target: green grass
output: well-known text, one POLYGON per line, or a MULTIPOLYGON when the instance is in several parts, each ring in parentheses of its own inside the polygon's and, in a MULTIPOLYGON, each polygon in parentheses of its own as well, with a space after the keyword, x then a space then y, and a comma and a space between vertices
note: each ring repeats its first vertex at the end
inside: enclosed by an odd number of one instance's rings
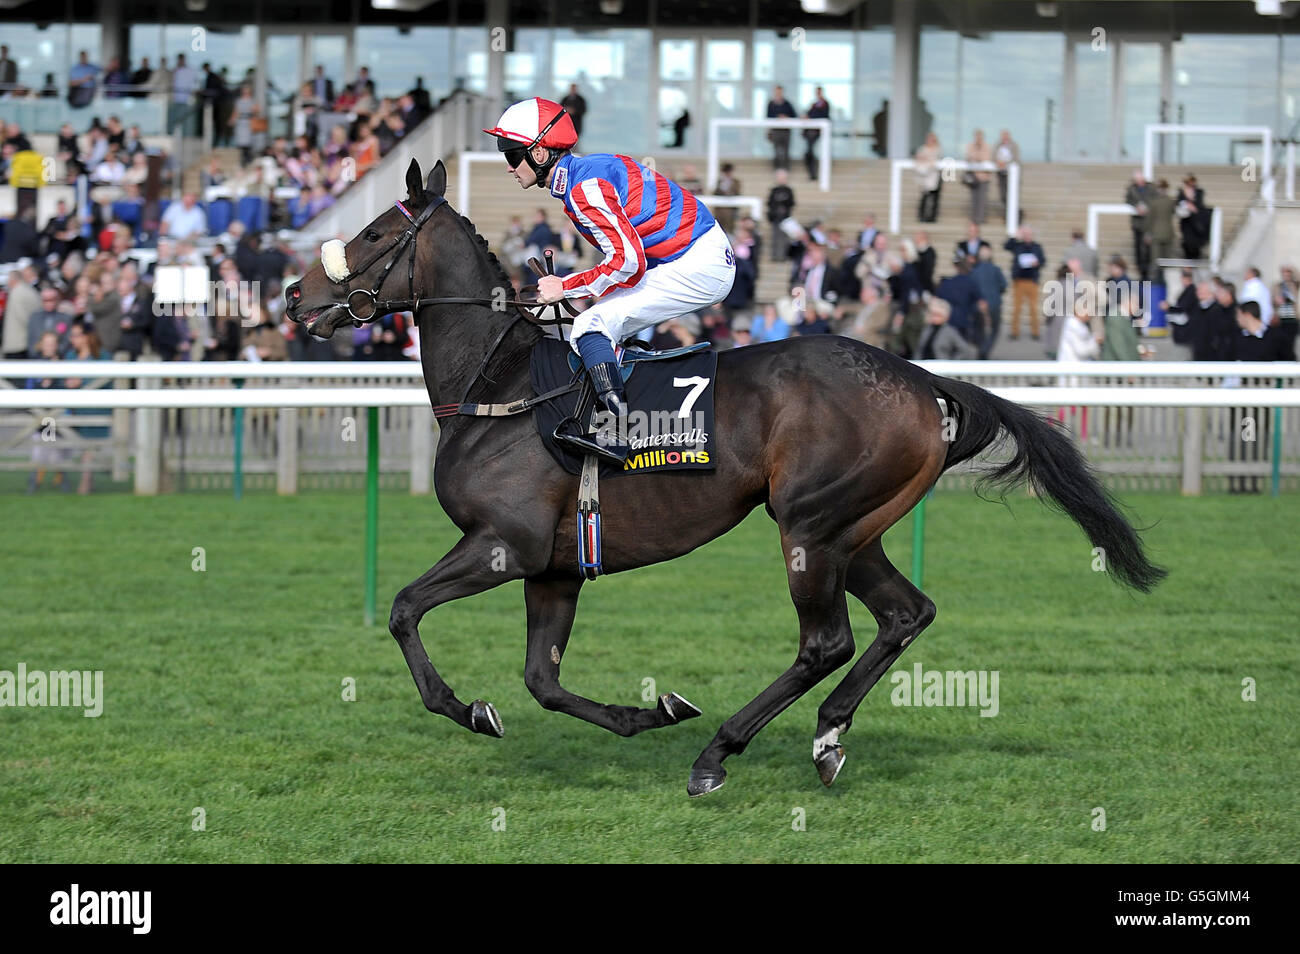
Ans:
MULTIPOLYGON (((362 496, 317 493, 290 500, 255 494, 237 504, 225 495, 0 497, 5 540, 0 559, 0 669, 103 669, 106 703, 98 720, 73 709, 0 708, 0 862, 462 861, 1293 862, 1300 860, 1300 821, 1294 809, 1300 732, 1294 529, 1300 521, 1300 498, 1130 496, 1155 556, 1173 575, 1152 597, 1135 597, 1091 570, 1091 547, 1071 523, 1023 497, 1006 509, 961 492, 936 495, 928 509, 926 585, 940 616, 896 667, 1000 671, 1000 715, 982 719, 975 708, 895 708, 885 680, 868 696, 844 742, 849 760, 833 789, 822 788, 810 759, 817 708, 843 670, 771 723, 743 755, 729 759, 727 787, 698 802, 684 795, 689 766, 716 728, 790 664, 798 639, 774 526, 759 512, 727 537, 679 561, 597 581, 586 589, 563 672, 566 687, 605 702, 639 704, 643 678, 690 698, 705 717, 627 740, 536 705, 523 686, 524 622, 520 583, 432 611, 421 628, 431 659, 462 698, 493 700, 507 727, 502 741, 471 734, 425 711, 386 624, 388 600, 451 546, 457 535, 434 500, 387 493, 381 500, 380 624, 361 625, 362 496), (1242 702, 1242 678, 1257 680, 1258 702, 1242 702), (206 572, 191 570, 194 546, 206 548, 206 572), (356 702, 341 700, 343 678, 356 679, 356 702), (191 831, 193 808, 206 810, 206 832, 191 831), (1107 831, 1090 828, 1094 807, 1105 809, 1107 831), (493 830, 494 809, 505 809, 505 831, 493 830), (791 829, 801 807, 807 830, 791 829)), ((911 522, 905 519, 886 544, 897 566, 910 567, 911 522)), ((852 603, 860 650, 875 633, 869 613, 852 603)))

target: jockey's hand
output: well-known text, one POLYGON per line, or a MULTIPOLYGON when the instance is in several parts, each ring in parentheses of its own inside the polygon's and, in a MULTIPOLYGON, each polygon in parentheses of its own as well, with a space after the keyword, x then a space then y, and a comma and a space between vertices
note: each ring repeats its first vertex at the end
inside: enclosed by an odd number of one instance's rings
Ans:
POLYGON ((552 303, 560 301, 565 297, 562 279, 558 276, 548 275, 540 278, 538 284, 538 299, 545 303, 552 303))

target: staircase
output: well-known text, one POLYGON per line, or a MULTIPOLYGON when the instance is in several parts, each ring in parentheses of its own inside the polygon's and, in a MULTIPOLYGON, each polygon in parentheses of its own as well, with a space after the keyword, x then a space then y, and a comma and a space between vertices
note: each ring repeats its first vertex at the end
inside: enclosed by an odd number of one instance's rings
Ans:
MULTIPOLYGON (((1073 229, 1085 230, 1088 204, 1122 202, 1133 171, 1133 165, 1029 163, 1022 166, 1021 199, 1024 223, 1031 224, 1048 257, 1048 268, 1054 272, 1073 229)), ((796 218, 806 224, 820 218, 824 229, 839 228, 846 242, 854 244, 866 212, 875 212, 877 228, 888 228, 890 164, 887 160, 838 160, 833 163, 831 192, 820 192, 797 163, 791 168, 790 183, 796 194, 796 218)), ((513 214, 531 228, 534 210, 544 208, 553 227, 565 217, 557 201, 538 188, 520 191, 502 164, 471 163, 470 218, 496 249, 513 214)), ((938 255, 937 275, 951 274, 951 254, 958 240, 965 237, 970 193, 960 182, 944 184, 938 222, 922 226, 917 219, 918 193, 915 176, 903 173, 902 235, 911 236, 924 227, 938 255)), ((1241 182, 1239 166, 1197 167, 1193 169, 1210 204, 1223 208, 1225 250, 1234 236, 1226 231, 1244 219, 1244 211, 1258 192, 1258 184, 1241 182)), ((1133 249, 1128 217, 1109 215, 1100 217, 1099 251, 1103 265, 1112 254, 1124 255, 1132 272, 1133 249)), ((790 268, 767 260, 771 229, 765 221, 759 223, 764 245, 757 301, 772 301, 784 294, 790 268)), ((731 160, 744 192, 764 200, 773 183, 770 160, 731 160)), ((1000 250, 1006 237, 1005 218, 994 181, 990 185, 989 213, 982 235, 995 246, 995 262, 1007 269, 1009 254, 1000 250)), ((670 178, 691 163, 702 177, 707 162, 699 157, 676 159, 657 168, 670 178)), ((1189 170, 1185 167, 1157 166, 1155 179, 1166 178, 1175 186, 1189 170)), ((455 198, 460 172, 456 159, 449 161, 448 196, 455 198)), ((590 264, 594 250, 584 260, 590 264)))

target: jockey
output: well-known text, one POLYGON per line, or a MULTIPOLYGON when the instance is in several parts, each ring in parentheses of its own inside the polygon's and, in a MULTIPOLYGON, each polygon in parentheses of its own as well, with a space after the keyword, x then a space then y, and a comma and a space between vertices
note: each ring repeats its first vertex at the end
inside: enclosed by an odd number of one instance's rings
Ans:
POLYGON ((622 464, 629 450, 624 431, 627 409, 614 346, 648 327, 724 300, 735 278, 734 256, 727 237, 706 206, 680 186, 627 156, 609 154, 573 155, 577 135, 570 116, 558 103, 536 97, 509 106, 494 128, 482 131, 495 137, 511 173, 521 187, 542 186, 560 200, 578 232, 603 253, 603 260, 592 268, 563 277, 547 276, 538 280, 539 300, 551 303, 567 298, 595 297, 597 302, 574 318, 570 342, 588 370, 601 406, 619 425, 614 437, 593 440, 575 417, 564 421, 556 431, 556 440, 582 453, 596 453, 622 464))

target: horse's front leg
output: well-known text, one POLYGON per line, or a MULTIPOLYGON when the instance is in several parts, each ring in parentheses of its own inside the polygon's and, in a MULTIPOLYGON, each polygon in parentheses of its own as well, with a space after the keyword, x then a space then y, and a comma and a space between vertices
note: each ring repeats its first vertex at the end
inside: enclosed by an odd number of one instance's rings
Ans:
POLYGON ((674 724, 701 715, 700 710, 675 693, 660 695, 656 708, 601 704, 569 692, 559 684, 560 664, 568 642, 576 611, 577 602, 583 579, 575 577, 524 580, 528 630, 525 681, 528 689, 544 708, 562 712, 592 723, 622 736, 630 736, 646 730, 674 724))
POLYGON ((478 534, 464 536, 449 553, 423 575, 402 589, 394 600, 388 627, 401 648, 426 708, 432 712, 446 716, 471 731, 500 737, 504 734, 501 722, 492 704, 479 700, 467 705, 460 701, 431 664, 418 632, 419 623, 426 613, 438 605, 476 594, 521 577, 520 562, 505 544, 494 536, 478 534))

